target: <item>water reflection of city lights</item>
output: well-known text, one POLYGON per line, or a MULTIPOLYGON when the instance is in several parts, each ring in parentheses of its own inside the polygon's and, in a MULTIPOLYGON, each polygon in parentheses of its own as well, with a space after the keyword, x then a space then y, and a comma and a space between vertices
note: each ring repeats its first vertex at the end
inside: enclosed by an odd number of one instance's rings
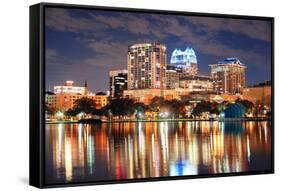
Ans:
POLYGON ((250 143, 249 136, 247 134, 247 157, 249 163, 250 161, 251 156, 250 143))
MULTIPOLYGON (((119 179, 190 175, 201 173, 201 169, 206 173, 221 173, 246 171, 250 169, 257 156, 266 156, 270 154, 270 123, 266 122, 262 123, 256 122, 234 123, 222 122, 180 122, 176 123, 167 121, 144 123, 145 122, 132 123, 116 123, 96 125, 68 124, 53 124, 48 128, 47 137, 50 147, 47 147, 47 153, 49 153, 51 160, 47 160, 48 168, 54 169, 54 179, 65 179, 65 181, 82 180, 84 176, 89 179, 102 178, 106 177, 115 179, 119 179)), ((268 161, 262 160, 264 164, 268 161)))
POLYGON ((65 167, 66 181, 71 181, 72 179, 72 152, 71 145, 72 147, 71 141, 71 137, 66 137, 65 146, 65 152, 64 157, 65 155, 65 167))
POLYGON ((170 170, 169 168, 170 172, 169 175, 171 176, 175 176, 190 175, 194 175, 198 174, 198 170, 196 165, 192 165, 188 160, 179 160, 181 161, 177 161, 170 164, 170 170))

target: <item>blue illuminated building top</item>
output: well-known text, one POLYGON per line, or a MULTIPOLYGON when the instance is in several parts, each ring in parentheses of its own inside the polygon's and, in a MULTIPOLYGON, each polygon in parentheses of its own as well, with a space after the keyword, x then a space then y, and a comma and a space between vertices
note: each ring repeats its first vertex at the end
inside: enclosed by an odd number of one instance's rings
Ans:
POLYGON ((228 57, 230 58, 226 58, 222 61, 218 62, 220 64, 238 64, 243 65, 238 58, 234 57, 228 57))
POLYGON ((186 48, 185 51, 181 51, 180 49, 175 49, 173 50, 171 58, 170 63, 173 64, 180 66, 182 65, 185 66, 191 66, 191 64, 197 64, 197 60, 195 52, 192 48, 186 48))

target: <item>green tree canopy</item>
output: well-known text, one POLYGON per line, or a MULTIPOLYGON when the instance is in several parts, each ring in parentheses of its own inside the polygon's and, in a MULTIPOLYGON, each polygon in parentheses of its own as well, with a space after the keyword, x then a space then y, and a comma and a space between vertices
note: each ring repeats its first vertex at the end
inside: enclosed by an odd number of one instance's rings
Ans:
POLYGON ((111 113, 115 116, 121 116, 130 115, 134 114, 135 110, 134 109, 134 100, 127 98, 120 98, 112 100, 110 104, 108 105, 107 109, 109 109, 111 113))
POLYGON ((80 98, 82 99, 78 99, 74 102, 74 106, 73 108, 74 112, 81 113, 79 112, 83 112, 87 114, 94 114, 96 110, 96 105, 93 99, 92 99, 85 97, 80 98))
POLYGON ((46 110, 47 114, 52 115, 54 115, 56 111, 55 108, 51 107, 46 104, 45 107, 45 112, 46 110))
POLYGON ((211 102, 207 101, 203 101, 199 103, 198 103, 195 108, 194 108, 192 112, 195 116, 204 112, 211 112, 213 108, 214 111, 215 109, 215 108, 213 104, 211 102))

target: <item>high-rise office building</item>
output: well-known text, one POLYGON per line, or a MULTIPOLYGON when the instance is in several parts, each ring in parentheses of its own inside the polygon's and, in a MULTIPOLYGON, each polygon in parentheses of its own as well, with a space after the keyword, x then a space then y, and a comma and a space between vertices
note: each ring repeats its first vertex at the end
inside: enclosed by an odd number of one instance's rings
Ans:
POLYGON ((185 76, 188 75, 195 75, 198 73, 197 58, 195 52, 192 48, 187 48, 183 51, 182 51, 179 49, 175 49, 172 53, 170 64, 176 66, 176 69, 177 71, 185 74, 185 76))
POLYGON ((140 44, 135 44, 128 47, 128 90, 135 89, 160 89, 164 90, 166 87, 166 46, 162 44, 156 43, 144 43, 140 44))
POLYGON ((127 70, 111 70, 110 72, 109 70, 110 93, 110 97, 113 98, 119 98, 123 96, 123 91, 126 90, 127 90, 128 83, 127 78, 128 74, 127 70))
POLYGON ((241 94, 243 93, 243 89, 245 86, 245 74, 246 66, 240 62, 238 58, 227 58, 222 61, 218 62, 218 64, 215 64, 209 65, 211 68, 211 75, 215 82, 215 91, 219 94, 228 94, 232 95, 237 94, 241 94))

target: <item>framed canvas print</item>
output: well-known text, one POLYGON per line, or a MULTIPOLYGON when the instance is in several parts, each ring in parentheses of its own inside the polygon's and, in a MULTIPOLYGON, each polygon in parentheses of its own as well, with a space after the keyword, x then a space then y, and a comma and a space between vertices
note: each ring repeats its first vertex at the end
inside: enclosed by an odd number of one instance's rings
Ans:
POLYGON ((274 19, 269 17, 231 15, 139 9, 40 3, 30 7, 30 184, 41 188, 67 186, 165 180, 262 174, 274 173, 274 19))

